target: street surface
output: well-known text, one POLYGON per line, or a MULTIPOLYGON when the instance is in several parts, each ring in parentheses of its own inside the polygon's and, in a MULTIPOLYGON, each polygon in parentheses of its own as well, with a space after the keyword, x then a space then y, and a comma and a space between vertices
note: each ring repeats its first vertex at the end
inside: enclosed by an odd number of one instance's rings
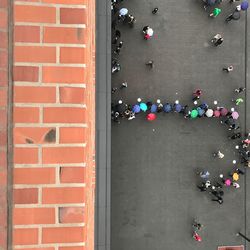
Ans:
MULTIPOLYGON (((219 245, 245 245, 244 239, 234 236, 239 230, 250 237, 250 173, 240 178, 240 189, 225 189, 224 202, 221 206, 216 202, 211 201, 211 196, 206 193, 201 193, 195 186, 200 183, 196 173, 198 169, 207 169, 214 179, 221 173, 228 174, 233 168, 232 160, 236 159, 239 163, 238 153, 234 150, 236 142, 228 140, 229 131, 215 118, 204 118, 186 121, 181 115, 173 113, 169 114, 160 113, 156 121, 148 122, 142 113, 132 121, 122 120, 121 124, 112 124, 112 171, 111 250, 216 250, 219 245), (203 241, 199 244, 192 239, 192 223, 195 218, 204 225, 201 234, 203 241), (225 155, 224 159, 213 159, 212 153, 220 149, 225 155)), ((131 14, 135 15, 137 22, 133 30, 124 24, 119 27, 124 45, 118 58, 123 69, 112 77, 112 87, 119 87, 123 81, 128 81, 128 88, 113 93, 113 101, 121 99, 127 103, 135 103, 139 96, 144 101, 160 99, 164 102, 173 102, 178 99, 181 104, 191 104, 191 94, 197 88, 201 88, 203 92, 202 99, 214 108, 213 101, 218 100, 218 106, 232 107, 231 99, 235 97, 234 88, 245 86, 246 78, 245 52, 249 49, 250 39, 245 51, 246 39, 246 17, 243 11, 240 21, 224 22, 225 18, 235 8, 226 0, 222 5, 222 13, 215 19, 209 18, 199 0, 124 0, 123 6, 128 8, 131 14), (154 37, 148 41, 143 40, 141 30, 146 24, 154 28, 154 37), (217 32, 224 36, 224 43, 218 47, 211 46, 209 41, 217 32), (155 68, 151 70, 144 65, 147 60, 154 60, 155 68), (232 64, 235 70, 230 73, 223 72, 222 68, 232 64), (153 7, 159 7, 158 15, 151 15, 153 7)), ((250 125, 249 105, 243 93, 244 104, 239 107, 241 128, 244 133, 250 125)))

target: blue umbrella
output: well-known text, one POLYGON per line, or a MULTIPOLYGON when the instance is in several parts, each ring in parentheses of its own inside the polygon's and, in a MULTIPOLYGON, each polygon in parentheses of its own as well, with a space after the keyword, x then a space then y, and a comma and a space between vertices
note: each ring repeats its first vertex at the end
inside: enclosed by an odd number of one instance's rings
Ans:
POLYGON ((137 104, 133 106, 132 111, 135 113, 139 113, 140 111, 141 110, 139 105, 137 104))
POLYGON ((198 114, 199 116, 203 116, 205 114, 205 110, 200 107, 197 108, 198 114))
POLYGON ((249 1, 243 1, 241 4, 241 10, 247 10, 249 5, 248 2, 249 1))
POLYGON ((175 104, 174 107, 175 111, 179 113, 180 112, 182 111, 182 106, 179 104, 175 104))
POLYGON ((128 14, 128 9, 126 8, 122 8, 119 10, 119 14, 122 16, 124 16, 128 14))
POLYGON ((156 104, 152 104, 151 109, 151 113, 153 113, 157 112, 157 105, 156 104))
POLYGON ((147 112, 147 107, 146 103, 140 103, 140 109, 145 112, 146 110, 147 112))
POLYGON ((172 111, 172 107, 171 104, 167 103, 163 105, 163 108, 164 112, 168 113, 172 111))
POLYGON ((199 107, 205 110, 209 107, 207 103, 203 102, 199 107))

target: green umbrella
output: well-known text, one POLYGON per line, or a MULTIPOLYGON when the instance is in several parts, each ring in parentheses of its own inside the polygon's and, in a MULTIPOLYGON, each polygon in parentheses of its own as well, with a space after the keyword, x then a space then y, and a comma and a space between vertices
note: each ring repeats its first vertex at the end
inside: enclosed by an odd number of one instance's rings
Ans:
POLYGON ((196 118, 198 115, 198 111, 195 109, 194 108, 191 112, 190 116, 192 117, 190 118, 196 118))

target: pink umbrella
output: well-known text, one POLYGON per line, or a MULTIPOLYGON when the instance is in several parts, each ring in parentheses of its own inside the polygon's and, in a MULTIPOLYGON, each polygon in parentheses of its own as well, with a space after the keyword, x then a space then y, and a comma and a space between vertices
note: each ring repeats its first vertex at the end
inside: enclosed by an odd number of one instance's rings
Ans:
POLYGON ((153 113, 149 113, 147 116, 147 120, 150 121, 152 121, 156 119, 156 115, 153 113))
POLYGON ((221 116, 226 116, 228 114, 228 110, 225 108, 221 108, 220 110, 221 116))
POLYGON ((231 184, 231 180, 230 179, 226 179, 224 183, 226 186, 230 186, 231 184))
POLYGON ((214 110, 213 116, 216 117, 220 117, 221 114, 219 110, 214 110))
POLYGON ((234 113, 233 111, 231 115, 234 120, 237 120, 239 116, 238 112, 234 111, 234 113))

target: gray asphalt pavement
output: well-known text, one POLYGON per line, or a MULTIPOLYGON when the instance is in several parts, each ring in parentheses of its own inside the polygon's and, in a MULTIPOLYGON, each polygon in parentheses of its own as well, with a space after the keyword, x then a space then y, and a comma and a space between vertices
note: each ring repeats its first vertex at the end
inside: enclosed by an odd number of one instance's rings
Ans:
MULTIPOLYGON (((233 167, 232 161, 239 158, 234 149, 237 142, 227 140, 229 134, 225 126, 221 125, 218 119, 208 119, 186 120, 179 114, 159 114, 157 120, 151 123, 146 121, 145 116, 141 115, 131 121, 124 120, 120 125, 112 124, 112 175, 111 246, 112 250, 181 250, 185 249, 216 250, 219 245, 238 245, 245 244, 244 239, 234 236, 240 230, 250 237, 250 173, 239 181, 241 188, 236 190, 232 188, 226 189, 223 206, 211 201, 211 196, 199 192, 196 187, 199 182, 196 173, 198 169, 207 169, 215 179, 221 173, 227 174, 233 167), (192 238, 192 222, 195 217, 204 225, 202 231, 203 243, 197 243, 192 238), (214 159, 211 153, 220 149, 225 155, 224 159, 214 159)), ((128 88, 116 92, 113 96, 113 101, 122 98, 125 102, 134 103, 139 96, 146 101, 160 99, 164 102, 173 102, 177 99, 184 104, 191 104, 192 91, 200 87, 203 91, 203 100, 213 106, 213 101, 217 100, 219 106, 233 107, 231 99, 235 97, 234 89, 247 83, 250 72, 246 64, 250 65, 250 61, 246 59, 246 52, 250 50, 249 41, 246 48, 246 17, 244 12, 238 22, 224 23, 225 18, 235 7, 226 0, 222 5, 222 14, 214 19, 208 17, 209 11, 205 13, 200 0, 124 0, 123 5, 138 19, 134 29, 122 25, 119 27, 124 43, 119 59, 123 69, 112 77, 112 87, 119 87, 122 81, 128 81, 128 88), (146 25, 150 25, 154 30, 154 38, 148 42, 142 39, 141 29, 146 25), (219 47, 212 47, 208 41, 217 33, 222 33, 225 42, 219 47), (234 71, 229 74, 222 71, 222 67, 234 64, 234 71), (151 59, 155 61, 155 69, 149 70, 144 63, 151 59), (152 9, 159 6, 159 12, 156 16, 151 14, 152 9)), ((241 116, 240 121, 243 132, 250 126, 249 103, 246 99, 244 104, 238 108, 241 116)), ((250 94, 249 89, 245 96, 250 94)))

